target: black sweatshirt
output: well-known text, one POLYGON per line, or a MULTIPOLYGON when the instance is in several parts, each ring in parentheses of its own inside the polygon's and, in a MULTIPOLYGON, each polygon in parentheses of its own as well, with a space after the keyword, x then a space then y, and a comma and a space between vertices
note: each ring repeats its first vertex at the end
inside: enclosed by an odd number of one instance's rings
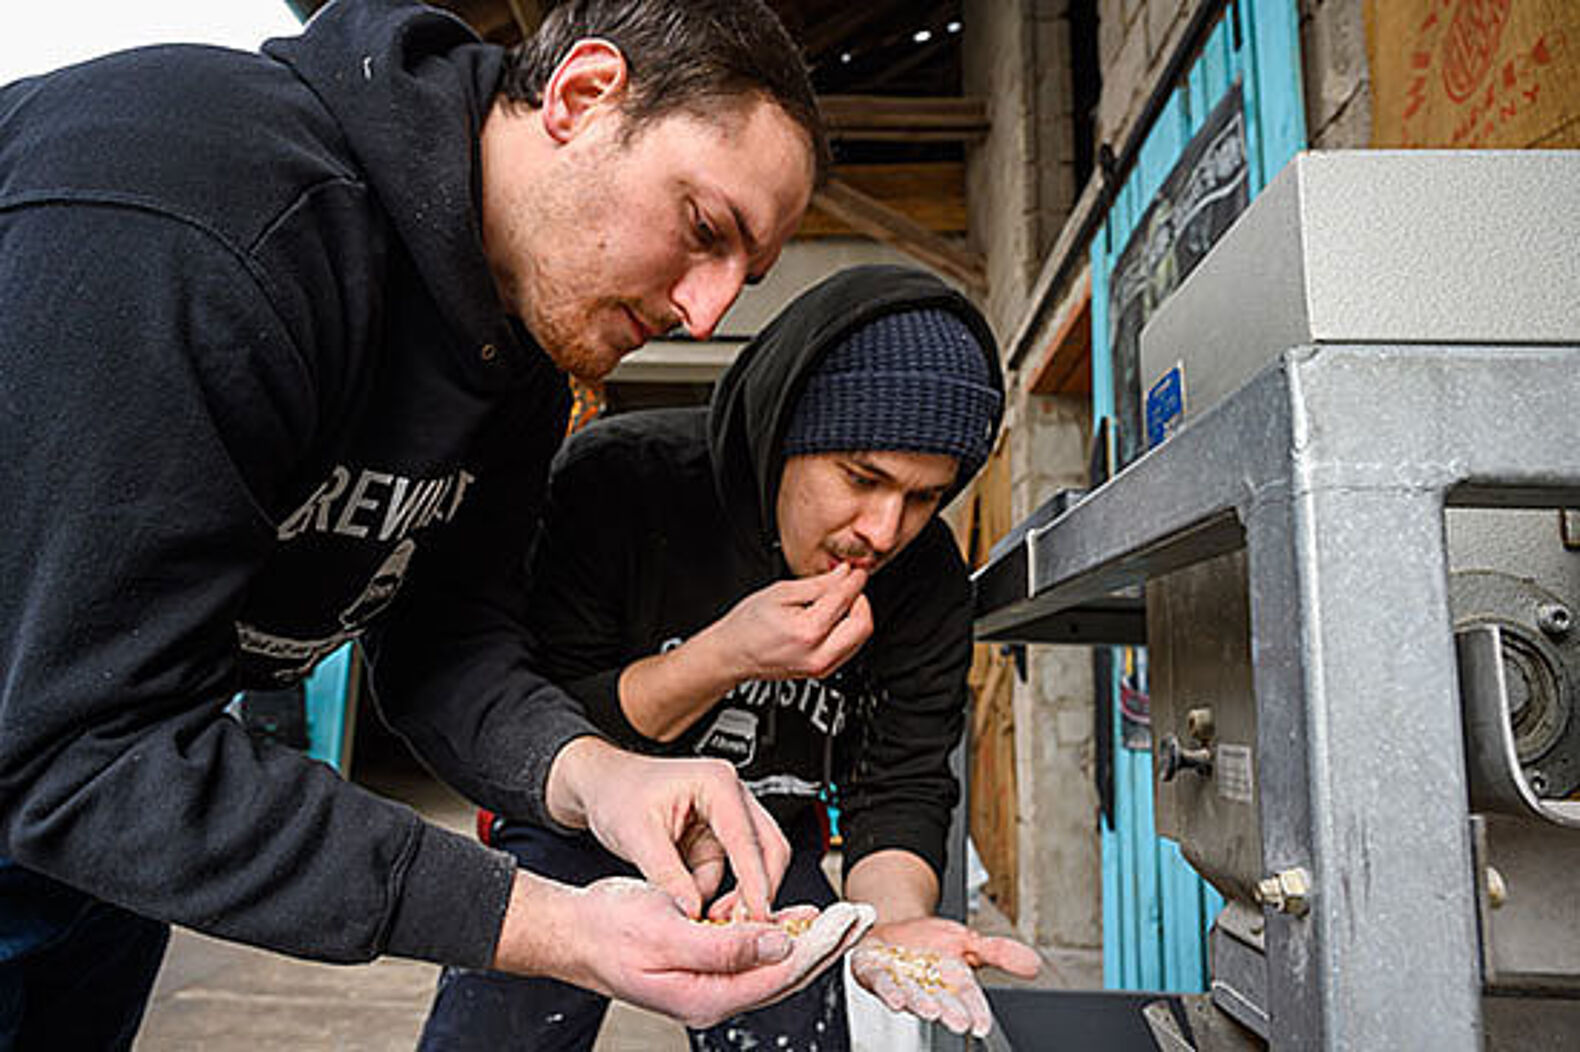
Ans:
POLYGON ((518 565, 570 404, 562 376, 500 304, 480 243, 477 135, 498 81, 501 55, 453 18, 418 3, 366 0, 329 5, 300 37, 271 41, 261 54, 167 46, 124 53, 0 88, 0 614, 0 855, 137 912, 293 954, 361 962, 384 952, 472 966, 489 963, 508 896, 513 862, 348 783, 297 752, 252 741, 221 709, 237 688, 288 683, 365 629, 382 710, 441 775, 486 806, 541 814, 547 766, 564 742, 592 730, 569 699, 528 670, 506 571, 518 565))
MULTIPOLYGON (((963 730, 971 624, 968 575, 952 535, 937 517, 867 585, 876 630, 856 657, 827 681, 748 682, 731 691, 671 744, 641 737, 621 711, 617 682, 625 666, 694 636, 747 595, 789 574, 779 552, 774 510, 783 462, 781 436, 815 362, 845 334, 886 312, 934 307, 955 311, 977 332, 997 385, 1002 386, 992 335, 980 314, 961 296, 925 272, 875 265, 842 271, 796 300, 746 348, 716 388, 711 407, 631 413, 596 422, 571 438, 556 461, 540 539, 532 560, 529 619, 544 671, 585 702, 595 722, 619 742, 643 751, 727 758, 782 822, 812 804, 831 777, 838 787, 846 868, 877 849, 909 849, 942 873, 950 813, 959 793, 947 759, 963 730)), ((957 478, 951 496, 969 481, 957 478)))

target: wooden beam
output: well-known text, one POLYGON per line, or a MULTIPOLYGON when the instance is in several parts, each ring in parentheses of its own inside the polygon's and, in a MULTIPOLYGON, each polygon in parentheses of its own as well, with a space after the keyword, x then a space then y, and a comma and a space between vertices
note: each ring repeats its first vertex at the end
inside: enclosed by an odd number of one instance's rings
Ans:
POLYGON ((1038 395, 1072 394, 1089 394, 1091 390, 1092 331, 1091 326, 1091 287, 1090 272, 1087 268, 1076 280, 1054 320, 1054 333, 1040 363, 1032 373, 1026 389, 1038 395))
POLYGON ((812 207, 832 216, 858 232, 897 249, 964 285, 973 293, 984 294, 987 288, 986 268, 982 257, 930 231, 910 218, 838 179, 833 179, 813 197, 812 207))
POLYGON ((983 97, 906 97, 851 95, 827 95, 819 97, 819 107, 831 138, 847 140, 932 142, 939 141, 975 142, 985 138, 991 127, 983 97))
MULTIPOLYGON (((937 235, 965 234, 968 228, 964 166, 962 162, 943 161, 896 164, 837 165, 832 176, 899 212, 937 235)), ((795 234, 798 239, 850 235, 851 228, 830 215, 816 210, 809 210, 795 234)))

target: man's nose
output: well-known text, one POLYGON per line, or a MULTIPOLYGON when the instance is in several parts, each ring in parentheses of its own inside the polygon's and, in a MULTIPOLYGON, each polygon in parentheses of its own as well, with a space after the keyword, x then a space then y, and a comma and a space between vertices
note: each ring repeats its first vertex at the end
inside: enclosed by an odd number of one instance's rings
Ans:
POLYGON ((713 259, 693 265, 672 290, 672 300, 688 333, 696 340, 708 340, 744 286, 746 274, 745 262, 735 258, 713 259))
POLYGON ((875 497, 864 506, 856 524, 856 533, 875 555, 885 555, 892 551, 896 545, 903 521, 904 503, 902 495, 895 494, 875 497))

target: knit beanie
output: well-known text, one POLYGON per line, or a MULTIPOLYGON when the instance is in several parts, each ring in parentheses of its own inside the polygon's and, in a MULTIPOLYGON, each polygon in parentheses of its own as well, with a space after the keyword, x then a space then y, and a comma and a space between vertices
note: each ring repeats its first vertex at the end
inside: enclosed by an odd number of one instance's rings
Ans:
POLYGON ((943 309, 922 309, 884 315, 851 332, 820 360, 793 412, 783 443, 784 456, 813 453, 894 450, 949 454, 959 459, 958 480, 970 479, 986 460, 996 433, 1002 401, 977 336, 957 314, 943 309))

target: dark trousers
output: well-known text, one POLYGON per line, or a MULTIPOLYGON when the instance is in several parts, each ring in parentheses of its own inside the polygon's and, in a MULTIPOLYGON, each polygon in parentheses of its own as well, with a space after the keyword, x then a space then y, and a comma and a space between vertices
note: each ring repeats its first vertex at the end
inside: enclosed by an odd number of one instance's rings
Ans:
MULTIPOLYGON (((605 997, 556 980, 514 977, 495 972, 453 969, 443 971, 419 1047, 422 1052, 503 1052, 509 1050, 571 1051, 592 1049, 609 1002, 605 997)), ((801 1050, 805 1052, 845 1052, 849 1046, 842 972, 836 965, 802 991, 775 1004, 729 1019, 706 1031, 689 1031, 691 1047, 698 1052, 743 1049, 801 1050)), ((577 887, 610 876, 638 876, 634 869, 602 848, 587 834, 567 836, 532 825, 496 821, 492 838, 493 845, 514 854, 523 868, 577 887)), ((786 827, 794 852, 776 901, 777 908, 809 902, 823 908, 834 901, 835 895, 821 869, 822 831, 814 817, 786 827)))
POLYGON ((168 943, 169 925, 132 914, 0 858, 0 1052, 28 1052, 35 1049, 67 1052, 130 1049, 168 943))

